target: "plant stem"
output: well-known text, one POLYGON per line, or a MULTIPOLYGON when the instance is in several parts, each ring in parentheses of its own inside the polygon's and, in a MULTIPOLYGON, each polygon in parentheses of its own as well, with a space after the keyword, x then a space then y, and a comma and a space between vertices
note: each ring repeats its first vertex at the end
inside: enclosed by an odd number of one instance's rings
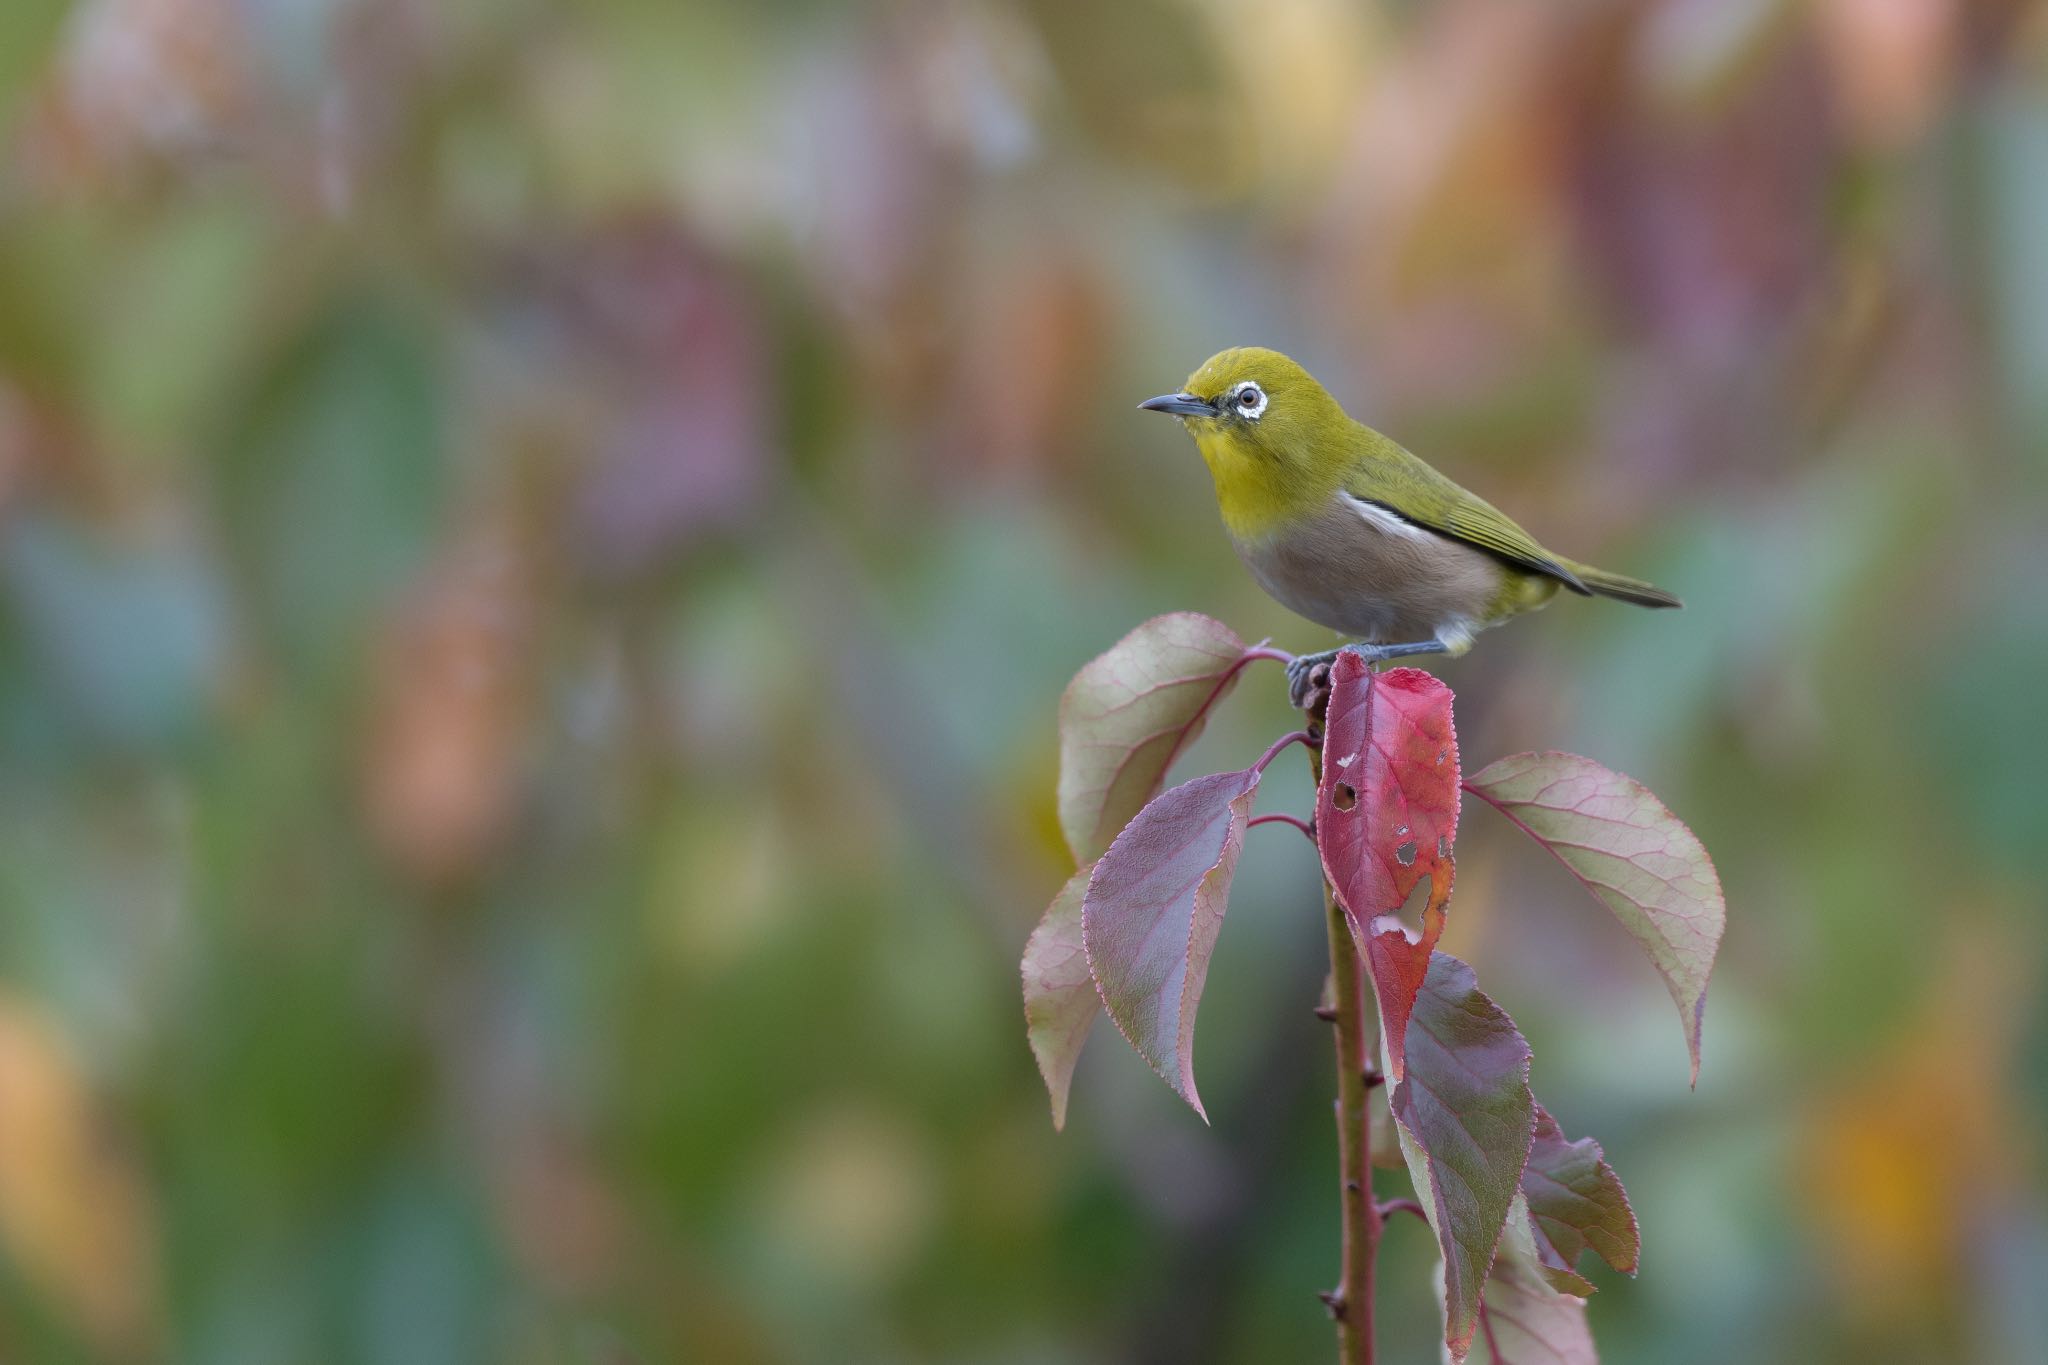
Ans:
POLYGON ((1252 817, 1247 824, 1248 828, 1270 823, 1283 823, 1293 826, 1313 843, 1315 839, 1314 829, 1309 822, 1287 813, 1273 812, 1252 817))
MULTIPOLYGON (((1366 1009, 1371 1008, 1361 957, 1345 912, 1326 876, 1323 889, 1331 969, 1331 1006, 1317 1013, 1332 1022, 1335 1039, 1338 1091, 1335 1106, 1339 1144, 1339 1190, 1342 1236, 1339 1287, 1323 1295, 1337 1325, 1340 1365, 1372 1365, 1374 1358, 1374 1267, 1385 1217, 1373 1194, 1369 1123, 1366 1109, 1369 1091, 1381 1079, 1366 1052, 1366 1009)), ((1326 723, 1327 693, 1309 714, 1313 737, 1308 746, 1309 767, 1318 793, 1323 773, 1320 738, 1326 723)))
POLYGON ((1374 1264, 1383 1221, 1372 1194, 1369 1127, 1366 1112, 1367 1097, 1364 1016, 1365 1001, 1360 959, 1346 917, 1330 886, 1324 885, 1330 949, 1338 1081, 1336 1107, 1343 1237, 1340 1286, 1328 1298, 1337 1326, 1341 1365, 1370 1365, 1374 1357, 1373 1330, 1374 1264))
MULTIPOLYGON (((1320 741, 1309 731, 1304 729, 1292 732, 1275 741, 1268 749, 1252 766, 1262 772, 1278 755, 1291 745, 1298 743, 1308 746, 1313 751, 1320 741)), ((1320 772, 1319 760, 1314 770, 1320 772)))

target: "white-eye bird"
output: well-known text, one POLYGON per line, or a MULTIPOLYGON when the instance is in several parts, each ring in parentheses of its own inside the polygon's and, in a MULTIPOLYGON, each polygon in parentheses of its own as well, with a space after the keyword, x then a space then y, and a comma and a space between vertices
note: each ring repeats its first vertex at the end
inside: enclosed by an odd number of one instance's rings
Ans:
MULTIPOLYGON (((1545 549, 1515 522, 1387 437, 1351 418, 1325 389, 1295 361, 1277 351, 1246 346, 1222 351, 1197 369, 1180 391, 1148 400, 1139 407, 1178 416, 1192 435, 1212 475, 1222 518, 1238 555, 1265 590, 1294 613, 1364 642, 1360 650, 1375 660, 1429 653, 1463 654, 1478 632, 1546 604, 1561 588, 1657 608, 1681 606, 1679 599, 1649 583, 1563 558, 1545 549)), ((1335 654, 1298 657, 1289 673, 1295 700, 1302 701, 1310 671, 1335 654)))

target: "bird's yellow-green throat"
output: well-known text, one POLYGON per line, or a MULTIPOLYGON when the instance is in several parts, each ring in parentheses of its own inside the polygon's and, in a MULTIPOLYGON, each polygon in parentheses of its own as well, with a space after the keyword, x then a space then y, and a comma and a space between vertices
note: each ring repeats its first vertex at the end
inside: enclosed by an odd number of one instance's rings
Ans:
POLYGON ((1246 401, 1215 403, 1215 415, 1190 415, 1183 418, 1214 480, 1220 511, 1232 536, 1241 539, 1260 538, 1322 507, 1336 491, 1345 473, 1341 462, 1313 459, 1313 452, 1351 446, 1376 435, 1352 420, 1317 382, 1292 361, 1276 352, 1233 350, 1220 353, 1190 377, 1186 392, 1224 398, 1235 388, 1246 401), (1262 385, 1239 372, 1262 371, 1266 380, 1262 385))

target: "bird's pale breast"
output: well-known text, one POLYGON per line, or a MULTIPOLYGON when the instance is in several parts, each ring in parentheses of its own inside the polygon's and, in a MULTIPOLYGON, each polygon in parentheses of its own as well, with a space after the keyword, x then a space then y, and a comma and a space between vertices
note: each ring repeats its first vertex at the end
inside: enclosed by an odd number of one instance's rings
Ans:
POLYGON ((1507 571, 1498 560, 1478 549, 1405 522, 1392 513, 1339 492, 1320 513, 1262 538, 1233 541, 1240 557, 1264 590, 1297 614, 1349 636, 1376 643, 1398 643, 1440 639, 1460 653, 1474 631, 1488 626, 1507 571))

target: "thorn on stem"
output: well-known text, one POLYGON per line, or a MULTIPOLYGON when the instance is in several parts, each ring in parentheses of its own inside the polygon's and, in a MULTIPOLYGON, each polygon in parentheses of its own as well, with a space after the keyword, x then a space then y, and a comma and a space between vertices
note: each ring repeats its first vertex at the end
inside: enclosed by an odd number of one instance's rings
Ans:
POLYGON ((1316 1018, 1325 1022, 1335 1022, 1339 1017, 1338 1012, 1334 1006, 1324 1005, 1317 1005, 1313 1012, 1316 1018))
POLYGON ((1428 1215, 1420 1203, 1413 1199, 1401 1198, 1384 1201, 1378 1205, 1378 1213, 1383 1223, 1391 1220, 1394 1214, 1404 1212, 1412 1214, 1426 1223, 1428 1219, 1428 1215))
POLYGON ((1347 1306, 1345 1295, 1341 1289, 1318 1291, 1317 1296, 1325 1306, 1333 1320, 1342 1321, 1346 1318, 1347 1306))
POLYGON ((1367 1091, 1384 1083, 1386 1077, 1377 1065, 1368 1064, 1362 1071, 1362 1081, 1367 1091))
POLYGON ((1345 1188, 1348 1193, 1355 1195, 1362 1192, 1362 1187, 1360 1182, 1356 1180, 1347 1180, 1345 1183, 1345 1188))

